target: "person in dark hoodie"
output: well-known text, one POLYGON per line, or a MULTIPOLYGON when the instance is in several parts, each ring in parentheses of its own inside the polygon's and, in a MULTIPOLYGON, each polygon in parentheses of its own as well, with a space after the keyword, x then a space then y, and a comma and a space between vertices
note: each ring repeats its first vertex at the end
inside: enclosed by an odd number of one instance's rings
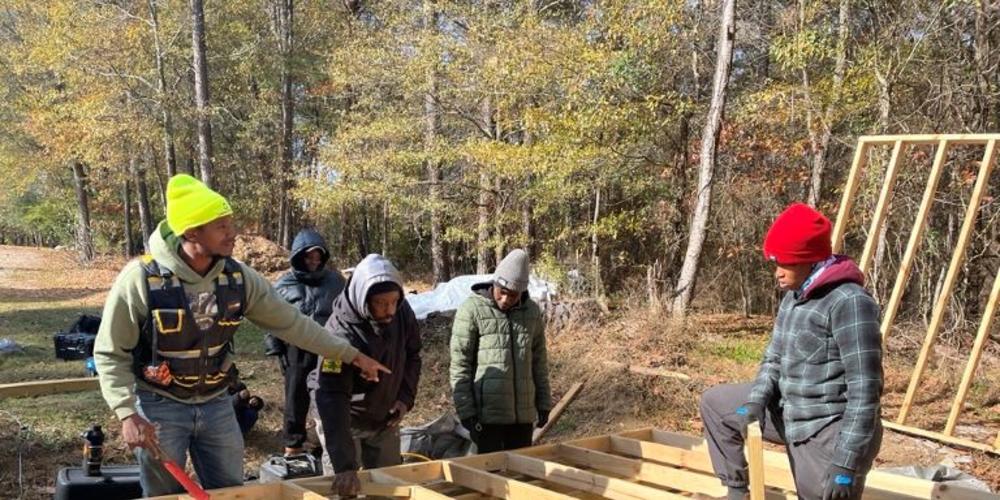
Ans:
POLYGON ((325 447, 323 458, 325 474, 334 473, 333 491, 342 496, 359 494, 360 485, 356 471, 363 465, 367 469, 401 464, 399 426, 405 414, 413 408, 421 370, 421 336, 415 315, 404 296, 402 280, 392 263, 382 255, 372 254, 364 258, 355 268, 344 290, 333 301, 333 312, 326 324, 326 329, 336 338, 346 340, 360 351, 384 364, 392 373, 380 375, 377 381, 364 380, 357 369, 337 358, 322 358, 310 378, 317 421, 317 431, 325 447))
POLYGON ((759 425, 766 440, 786 445, 799 499, 860 499, 867 475, 880 448, 882 435, 880 399, 883 387, 881 337, 879 331, 879 307, 863 287, 864 277, 855 263, 846 256, 831 254, 830 220, 807 205, 793 204, 780 214, 767 233, 763 246, 765 257, 776 265, 776 282, 785 293, 776 317, 772 336, 755 382, 715 386, 703 393, 700 410, 714 471, 728 488, 731 500, 748 496, 747 465, 742 451, 748 425, 759 425))
MULTIPOLYGON (((332 304, 335 297, 344 289, 345 279, 340 273, 327 267, 330 257, 325 240, 317 231, 303 228, 294 239, 290 257, 291 269, 280 277, 275 286, 279 294, 303 313, 321 325, 325 325, 332 312, 332 304)), ((266 353, 278 357, 280 367, 284 376, 285 401, 283 435, 285 455, 303 454, 306 437, 306 422, 310 401, 307 383, 308 374, 317 366, 317 355, 284 342, 269 334, 265 339, 266 353)))
POLYGON ((547 422, 552 405, 548 372, 547 353, 541 309, 528 295, 529 273, 528 255, 522 249, 515 249, 500 262, 491 281, 472 286, 473 294, 460 305, 454 320, 450 345, 451 362, 450 377, 456 411, 464 427, 468 430, 480 453, 520 448, 530 445, 533 431, 532 424, 540 428, 547 422))

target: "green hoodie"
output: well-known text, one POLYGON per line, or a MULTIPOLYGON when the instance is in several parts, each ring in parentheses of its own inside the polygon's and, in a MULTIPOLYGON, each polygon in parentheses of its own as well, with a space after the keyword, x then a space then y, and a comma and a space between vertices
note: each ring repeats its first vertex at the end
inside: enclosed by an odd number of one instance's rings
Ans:
MULTIPOLYGON (((95 342, 94 355, 103 397, 119 418, 123 419, 135 413, 135 388, 148 390, 173 399, 178 399, 169 393, 151 386, 134 375, 131 350, 137 345, 141 329, 147 318, 148 307, 145 277, 140 261, 136 259, 125 266, 118 276, 106 300, 100 328, 95 342)), ((246 295, 244 313, 246 319, 290 343, 329 358, 336 358, 349 363, 359 352, 345 340, 331 335, 321 326, 302 314, 280 296, 266 279, 251 268, 242 263, 246 295)), ((161 222, 150 239, 150 250, 153 258, 161 265, 171 270, 181 281, 188 296, 200 293, 215 293, 215 278, 223 271, 224 261, 219 259, 204 277, 192 270, 179 256, 180 239, 170 231, 165 222, 161 222)), ((193 404, 210 400, 227 389, 223 388, 218 393, 180 401, 193 404)))

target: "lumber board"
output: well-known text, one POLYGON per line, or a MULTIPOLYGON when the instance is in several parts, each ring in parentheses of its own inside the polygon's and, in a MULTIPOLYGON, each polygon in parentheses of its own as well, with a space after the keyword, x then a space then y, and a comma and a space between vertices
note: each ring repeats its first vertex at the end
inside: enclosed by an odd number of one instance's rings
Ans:
POLYGON ((608 453, 611 447, 609 438, 600 449, 586 448, 567 444, 559 445, 558 457, 596 469, 615 473, 636 480, 660 486, 678 489, 683 485, 683 489, 692 493, 698 493, 714 497, 726 496, 727 490, 716 477, 685 470, 608 453))
POLYGON ((930 211, 947 156, 948 151, 951 143, 947 139, 939 140, 928 179, 900 265, 889 302, 883 310, 883 319, 880 329, 884 344, 895 319, 912 267, 916 252, 921 242, 930 211))
POLYGON ((887 216, 888 208, 896 183, 903 143, 897 140, 893 147, 874 213, 868 233, 868 237, 859 264, 863 277, 868 275, 877 245, 879 239, 877 235, 879 234, 887 216))
POLYGON ((895 422, 883 419, 883 426, 894 431, 913 436, 936 440, 954 446, 982 451, 996 455, 1000 455, 1000 447, 974 441, 969 439, 953 436, 949 436, 942 433, 905 425, 895 422))
POLYGON ((415 485, 415 486, 410 487, 410 495, 407 497, 413 500, 452 500, 458 498, 443 494, 422 486, 415 485))
POLYGON ((23 382, 4 384, 0 384, 0 399, 5 398, 37 396, 94 390, 99 389, 99 382, 97 377, 84 377, 80 378, 76 378, 52 380, 44 380, 23 382))
POLYGON ((997 141, 993 139, 987 143, 979 171, 960 231, 956 246, 946 274, 945 280, 932 314, 932 318, 913 372, 911 376, 909 385, 896 421, 899 425, 905 424, 930 355, 932 349, 944 320, 954 287, 968 248, 977 217, 994 167, 997 141))
POLYGON ((432 461, 378 469, 373 469, 368 471, 374 481, 386 483, 407 484, 420 484, 436 480, 443 479, 442 461, 432 461))
POLYGON ((847 181, 838 210, 838 213, 832 236, 832 248, 835 253, 839 253, 842 247, 847 225, 850 217, 849 214, 853 207, 857 191, 860 184, 861 171, 861 167, 867 157, 869 149, 869 144, 864 142, 860 142, 857 147, 853 158, 847 181))
POLYGON ((982 319, 978 328, 977 334, 965 368, 945 426, 944 434, 952 437, 974 376, 977 369, 990 332, 1000 299, 1000 270, 998 270, 987 303, 982 319))
POLYGON ((758 424, 752 423, 748 426, 745 444, 746 458, 748 463, 749 485, 750 500, 764 500, 765 492, 763 441, 761 430, 758 424))
POLYGON ((661 498, 666 499, 681 500, 685 497, 647 486, 616 478, 604 476, 573 467, 524 455, 512 453, 508 456, 508 470, 534 477, 584 491, 597 494, 612 500, 639 500, 661 498))
POLYGON ((632 365, 613 361, 605 361, 602 363, 610 368, 616 369, 633 373, 651 376, 659 376, 678 379, 687 381, 692 379, 689 375, 679 372, 656 368, 645 367, 636 365, 632 365))
POLYGON ((567 500, 574 497, 551 491, 541 487, 512 479, 490 472, 446 460, 442 465, 445 479, 451 482, 485 494, 501 498, 519 500, 526 498, 545 500, 567 500))
POLYGON ((563 396, 555 406, 550 413, 549 419, 544 426, 533 431, 532 444, 536 444, 555 424, 568 406, 583 388, 583 382, 576 382, 563 396))

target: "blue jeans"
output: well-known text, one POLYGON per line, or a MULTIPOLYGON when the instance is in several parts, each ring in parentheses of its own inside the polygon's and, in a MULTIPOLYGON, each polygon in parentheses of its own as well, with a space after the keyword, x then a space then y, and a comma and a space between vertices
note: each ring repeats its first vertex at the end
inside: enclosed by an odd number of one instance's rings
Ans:
MULTIPOLYGON (((182 467, 186 467, 188 451, 191 457, 195 471, 203 488, 210 489, 242 485, 244 441, 234 412, 231 397, 225 393, 202 404, 186 404, 148 391, 140 390, 136 392, 138 413, 159 428, 157 433, 162 451, 182 467)), ((183 488, 151 455, 147 450, 139 448, 135 450, 140 466, 140 481, 145 497, 156 496, 185 492, 183 488)))

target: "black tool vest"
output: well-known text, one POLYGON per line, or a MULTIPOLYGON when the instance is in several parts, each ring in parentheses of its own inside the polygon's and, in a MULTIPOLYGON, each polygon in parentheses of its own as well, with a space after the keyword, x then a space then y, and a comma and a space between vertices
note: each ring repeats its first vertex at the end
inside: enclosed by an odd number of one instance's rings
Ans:
POLYGON ((161 266, 150 256, 144 256, 142 262, 148 295, 148 314, 140 334, 140 340, 133 354, 135 372, 139 378, 182 399, 215 393, 226 387, 233 381, 236 371, 231 359, 233 337, 242 319, 245 306, 245 287, 240 264, 230 258, 226 259, 224 269, 215 280, 215 292, 217 311, 211 327, 202 331, 197 325, 182 283, 172 271, 161 266), (143 372, 147 366, 158 366, 165 361, 172 376, 168 384, 164 385, 146 377, 143 372))

